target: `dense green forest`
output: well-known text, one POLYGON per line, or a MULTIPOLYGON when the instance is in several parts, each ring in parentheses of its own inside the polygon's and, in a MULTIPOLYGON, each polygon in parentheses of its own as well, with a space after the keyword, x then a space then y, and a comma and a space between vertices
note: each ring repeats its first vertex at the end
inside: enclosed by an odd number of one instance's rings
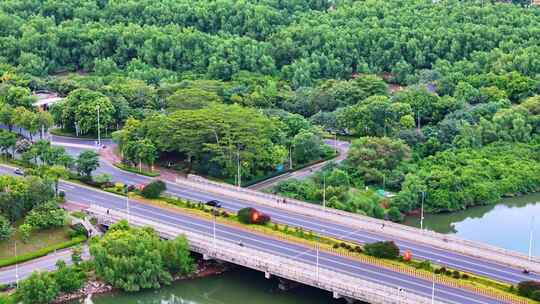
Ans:
MULTIPOLYGON (((104 134, 112 133, 126 162, 151 167, 157 162, 181 161, 179 167, 227 180, 234 180, 238 164, 246 180, 267 176, 282 167, 299 166, 331 156, 332 151, 322 140, 333 133, 354 138, 349 156, 341 165, 329 167, 321 177, 335 176, 326 198, 333 207, 380 217, 386 215, 399 220, 398 210, 405 213, 418 208, 422 196, 431 211, 451 211, 495 202, 502 197, 540 190, 540 96, 540 9, 495 1, 419 0, 382 1, 368 0, 242 0, 155 0, 151 1, 75 0, 7 0, 0 2, 0 122, 13 128, 22 127, 34 134, 54 124, 67 133, 96 134, 96 109, 99 105, 104 134), (51 89, 67 98, 50 109, 50 116, 34 112, 32 90, 51 89), (379 187, 398 193, 391 201, 375 197, 365 186, 379 187)), ((275 192, 320 203, 321 175, 305 181, 290 181, 276 186, 275 192)))

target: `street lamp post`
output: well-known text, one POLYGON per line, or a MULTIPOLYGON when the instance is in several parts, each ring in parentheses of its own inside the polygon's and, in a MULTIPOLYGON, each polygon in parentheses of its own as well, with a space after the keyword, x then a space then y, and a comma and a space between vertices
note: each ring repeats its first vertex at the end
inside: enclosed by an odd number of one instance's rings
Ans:
MULTIPOLYGON (((16 275, 15 273, 16 279, 16 285, 18 289, 19 280, 18 263, 16 263, 15 265, 16 275)), ((17 255, 17 243, 15 240, 14 244, 15 258, 17 255)))
POLYGON ((334 149, 336 154, 338 153, 337 142, 337 132, 335 132, 334 135, 334 149))
MULTIPOLYGON (((435 302, 435 268, 433 268, 432 275, 432 288, 431 303, 434 304, 435 302)), ((439 260, 437 260, 437 263, 439 263, 439 260)))
POLYGON ((425 193, 426 192, 422 191, 421 202, 421 210, 420 227, 422 231, 423 229, 424 213, 424 201, 425 193))
MULTIPOLYGON (((318 283, 319 281, 319 260, 320 242, 320 237, 321 236, 317 235, 316 250, 316 279, 318 283)), ((321 229, 321 233, 324 234, 325 230, 323 229, 322 231, 321 229)))
POLYGON ((431 303, 434 304, 435 302, 435 272, 433 269, 432 278, 432 288, 431 303))
POLYGON ((216 249, 216 217, 215 208, 212 208, 213 224, 213 246, 214 252, 216 249))
POLYGON ((289 168, 291 171, 293 167, 292 158, 292 143, 289 148, 289 168))
POLYGON ((237 173, 238 177, 237 184, 238 190, 241 186, 241 176, 240 161, 240 157, 239 148, 237 151, 237 173))
POLYGON ((326 190, 325 175, 326 175, 324 171, 323 172, 323 209, 327 208, 326 207, 326 198, 325 200, 326 194, 325 195, 326 190))
POLYGON ((533 240, 534 223, 535 217, 533 216, 531 220, 530 234, 529 237, 529 251, 528 258, 530 262, 532 259, 533 240))
POLYGON ((128 218, 127 220, 129 224, 130 221, 130 214, 129 197, 129 189, 127 188, 129 188, 126 184, 125 188, 126 192, 126 209, 128 218))
POLYGON ((319 236, 317 240, 316 253, 316 279, 318 283, 319 281, 319 254, 320 238, 319 236))
POLYGON ((101 143, 100 130, 100 107, 101 106, 97 105, 97 126, 98 142, 98 146, 101 147, 101 143))

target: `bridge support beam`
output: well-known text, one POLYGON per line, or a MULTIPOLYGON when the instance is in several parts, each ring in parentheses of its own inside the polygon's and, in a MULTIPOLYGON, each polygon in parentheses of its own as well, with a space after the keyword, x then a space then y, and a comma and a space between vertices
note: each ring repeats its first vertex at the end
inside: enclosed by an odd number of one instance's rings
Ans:
POLYGON ((203 260, 208 261, 206 260, 211 260, 212 258, 207 254, 203 254, 203 260))
POLYGON ((345 297, 334 291, 333 293, 333 297, 334 299, 338 299, 342 298, 347 302, 345 303, 351 304, 356 302, 357 301, 353 299, 348 297, 345 297))
POLYGON ((297 287, 301 285, 300 283, 296 282, 281 278, 279 278, 278 288, 283 291, 287 291, 297 287))
POLYGON ((271 278, 271 274, 270 273, 266 271, 265 273, 265 277, 266 279, 270 279, 271 278))

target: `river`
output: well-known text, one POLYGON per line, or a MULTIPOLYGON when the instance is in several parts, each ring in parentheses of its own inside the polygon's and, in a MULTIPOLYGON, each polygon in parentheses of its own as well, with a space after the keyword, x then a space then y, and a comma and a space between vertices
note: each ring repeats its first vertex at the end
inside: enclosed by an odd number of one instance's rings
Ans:
MULTIPOLYGON (((441 233, 455 235, 465 239, 487 243, 500 247, 528 254, 531 227, 533 227, 533 255, 540 256, 540 202, 540 193, 536 193, 523 196, 503 199, 501 202, 495 205, 475 207, 462 211, 449 213, 435 214, 425 214, 424 227, 441 233), (531 221, 534 215, 536 215, 535 222, 531 221)), ((419 227, 420 223, 419 217, 407 217, 404 224, 412 226, 419 227)))
MULTIPOLYGON (((313 288, 303 286, 286 292, 278 291, 277 282, 266 280, 262 273, 240 268, 221 275, 175 283, 170 286, 153 291, 148 291, 132 294, 120 293, 98 296, 94 300, 94 304, 237 304, 317 304, 340 303, 332 299, 329 293, 313 288)), ((462 238, 483 242, 528 254, 532 215, 537 215, 536 223, 533 230, 540 243, 540 202, 540 193, 513 198, 508 198, 495 205, 470 208, 464 211, 440 214, 426 214, 424 224, 426 228, 442 233, 456 235, 462 238)), ((407 217, 404 224, 419 227, 419 217, 407 217)), ((533 255, 540 255, 540 244, 533 246, 533 255)))
POLYGON ((318 304, 341 303, 333 300, 330 293, 310 287, 303 286, 284 292, 277 289, 277 281, 264 279, 264 273, 239 268, 220 275, 197 279, 177 282, 161 289, 136 293, 119 293, 96 296, 93 300, 95 304, 278 304, 318 304))

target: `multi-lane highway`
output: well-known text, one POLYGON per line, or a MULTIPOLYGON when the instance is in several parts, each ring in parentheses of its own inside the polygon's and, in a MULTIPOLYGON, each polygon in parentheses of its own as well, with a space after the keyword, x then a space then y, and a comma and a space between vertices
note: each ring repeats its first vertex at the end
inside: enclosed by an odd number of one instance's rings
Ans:
MULTIPOLYGON (((524 280, 533 279, 540 280, 540 275, 535 273, 527 275, 522 273, 522 269, 518 269, 504 265, 469 256, 422 244, 418 244, 407 240, 402 240, 386 235, 383 230, 378 234, 373 232, 358 230, 354 231, 350 227, 338 224, 330 220, 321 219, 272 208, 213 193, 205 193, 195 189, 185 188, 173 183, 168 182, 167 194, 186 199, 204 202, 215 199, 219 200, 223 203, 223 207, 228 210, 234 212, 242 208, 250 206, 270 215, 274 221, 294 226, 344 240, 360 243, 372 242, 384 240, 393 240, 402 250, 410 250, 416 258, 426 259, 448 267, 454 268, 514 284, 524 280)), ((104 161, 99 171, 111 174, 115 180, 133 184, 148 183, 151 178, 145 177, 120 170, 104 161)), ((82 198, 82 203, 92 203, 92 197, 82 198)))
MULTIPOLYGON (((357 261, 332 254, 319 252, 319 263, 320 267, 355 276, 371 281, 398 288, 404 289, 429 298, 432 291, 432 281, 420 279, 357 261)), ((309 263, 315 267, 316 253, 313 249, 267 237, 216 223, 216 237, 222 239, 233 242, 241 242, 244 246, 264 251, 273 254, 309 263)), ((131 201, 129 210, 131 215, 195 232, 208 235, 210 240, 213 235, 213 227, 212 222, 203 219, 169 211, 156 207, 131 201)), ((114 210, 126 210, 126 198, 75 184, 62 182, 60 186, 66 193, 66 198, 71 201, 96 204, 114 210)), ((435 288, 436 299, 449 303, 469 303, 473 304, 486 303, 503 303, 497 300, 478 295, 468 291, 437 284, 435 288)))
MULTIPOLYGON (((254 202, 248 202, 235 198, 185 187, 171 182, 167 182, 168 187, 167 194, 190 200, 205 202, 214 199, 221 200, 224 209, 234 212, 245 207, 254 207, 271 216, 274 221, 294 226, 351 242, 362 243, 386 240, 393 240, 403 250, 410 250, 415 258, 426 259, 438 264, 468 272, 515 284, 524 280, 540 280, 540 274, 534 273, 527 275, 523 274, 521 269, 475 257, 448 251, 443 249, 413 242, 385 234, 384 229, 379 233, 361 230, 354 230, 350 227, 336 223, 330 219, 316 218, 279 209, 261 205, 254 202)), ((120 170, 104 160, 100 161, 101 166, 96 173, 106 173, 112 176, 113 180, 131 184, 141 184, 148 183, 151 178, 120 170)), ((63 145, 69 153, 78 154, 85 148, 94 147, 94 141, 88 140, 82 140, 60 137, 53 137, 53 143, 63 145)), ((91 197, 80 201, 86 203, 92 203, 91 197)))
MULTIPOLYGON (((270 215, 274 221, 302 228, 333 237, 358 243, 372 242, 383 240, 394 240, 400 248, 410 250, 416 258, 428 259, 439 264, 514 284, 521 281, 531 279, 540 280, 540 275, 535 273, 528 275, 523 274, 522 270, 482 259, 448 251, 438 248, 401 239, 385 234, 383 229, 380 233, 361 230, 354 230, 350 227, 336 223, 329 219, 315 218, 279 209, 271 208, 231 197, 180 186, 174 183, 168 182, 168 194, 182 198, 203 202, 214 199, 222 201, 225 209, 234 212, 243 207, 252 206, 270 215)), ((114 181, 118 181, 130 184, 139 184, 148 183, 151 178, 123 171, 113 166, 105 160, 101 160, 101 165, 96 173, 106 173, 111 175, 114 181)), ((78 155, 83 149, 95 148, 95 141, 52 136, 53 144, 64 146, 69 153, 78 155)), ((82 203, 93 203, 92 196, 80 198, 82 203)), ((107 140, 106 145, 111 144, 107 140)))
MULTIPOLYGON (((427 280, 417 278, 404 274, 391 271, 350 259, 331 254, 320 252, 319 257, 319 263, 320 267, 355 276, 378 283, 393 287, 397 290, 401 288, 426 297, 431 296, 432 288, 432 282, 427 280)), ((245 246, 288 258, 302 261, 315 265, 315 258, 316 254, 313 249, 263 236, 232 227, 218 224, 216 226, 216 237, 233 242, 242 242, 245 246)), ((210 239, 213 235, 212 222, 180 213, 173 212, 131 200, 129 208, 130 214, 134 216, 151 220, 156 222, 208 235, 210 239)), ((127 198, 68 182, 61 182, 60 187, 66 194, 67 200, 80 203, 97 205, 114 210, 127 210, 127 198)), ((449 303, 503 303, 497 300, 475 294, 469 291, 436 284, 435 291, 436 299, 449 303)), ((31 268, 40 269, 52 269, 53 258, 47 258, 23 266, 26 272, 30 272, 31 268)), ((14 268, 0 270, 0 279, 14 277, 14 268)), ((12 174, 12 168, 1 166, 0 174, 12 174)), ((170 191, 181 191, 176 186, 172 186, 170 191)))

